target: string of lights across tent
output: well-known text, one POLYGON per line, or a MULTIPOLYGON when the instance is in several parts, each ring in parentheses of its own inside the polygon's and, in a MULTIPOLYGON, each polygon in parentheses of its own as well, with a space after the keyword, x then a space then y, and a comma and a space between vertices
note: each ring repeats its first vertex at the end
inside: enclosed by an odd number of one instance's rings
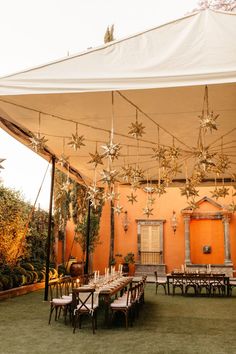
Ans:
MULTIPOLYGON (((234 182, 231 190, 225 184, 225 174, 230 175, 232 182, 236 180, 236 176, 232 171, 233 161, 229 152, 236 140, 228 141, 223 140, 228 136, 233 133, 236 128, 233 128, 210 143, 208 141, 208 136, 213 134, 218 128, 219 115, 209 108, 208 87, 205 87, 202 110, 198 117, 199 121, 198 137, 196 146, 188 146, 178 137, 169 132, 166 128, 161 126, 148 114, 135 104, 122 93, 117 91, 111 93, 111 130, 50 114, 50 117, 70 122, 75 125, 75 131, 72 136, 50 135, 42 131, 41 126, 42 117, 48 113, 38 111, 38 129, 29 139, 29 147, 38 153, 43 151, 51 137, 56 138, 62 142, 62 154, 58 157, 57 162, 60 166, 66 169, 68 177, 66 183, 61 187, 65 190, 70 189, 69 176, 70 159, 73 153, 82 152, 87 143, 94 143, 95 150, 84 156, 80 154, 77 158, 86 158, 89 165, 93 170, 93 181, 87 185, 88 193, 88 198, 95 209, 102 201, 112 201, 114 205, 114 212, 118 215, 122 213, 124 208, 120 203, 119 184, 126 184, 130 186, 130 191, 127 197, 127 202, 133 204, 138 203, 137 189, 142 188, 147 195, 146 204, 143 208, 143 214, 147 217, 152 216, 154 201, 163 195, 171 185, 177 174, 184 171, 185 179, 184 185, 180 187, 180 194, 186 198, 190 209, 196 209, 197 205, 195 200, 198 195, 197 186, 209 176, 214 175, 215 181, 214 189, 211 193, 213 199, 224 198, 231 192, 232 202, 228 207, 231 212, 236 212, 236 206, 233 199, 236 187, 234 182), (127 133, 116 132, 114 128, 115 114, 115 95, 119 96, 134 108, 134 119, 129 126, 127 133), (109 137, 108 141, 90 139, 79 133, 80 126, 102 131, 107 133, 109 137), (146 133, 145 119, 152 123, 156 130, 156 142, 145 138, 146 133), (171 137, 172 144, 166 144, 161 141, 163 131, 171 137), (120 143, 119 138, 127 138, 131 143, 120 143), (222 182, 218 185, 219 178, 222 182)), ((29 107, 20 107, 31 110, 29 107)), ((13 103, 1 100, 6 103, 13 103)), ((1 158, 0 163, 4 161, 1 158)))

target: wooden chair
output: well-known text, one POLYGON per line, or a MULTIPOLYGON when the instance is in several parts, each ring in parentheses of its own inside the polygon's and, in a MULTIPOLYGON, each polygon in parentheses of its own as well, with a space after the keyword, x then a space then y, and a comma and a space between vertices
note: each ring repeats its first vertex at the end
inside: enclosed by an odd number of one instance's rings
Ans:
POLYGON ((167 283, 167 279, 166 277, 162 277, 158 276, 157 271, 154 271, 155 279, 156 290, 156 294, 157 294, 158 286, 162 286, 164 289, 166 295, 167 293, 167 289, 166 291, 167 283))
POLYGON ((218 275, 214 275, 212 280, 210 282, 210 294, 214 296, 217 292, 218 290, 218 294, 224 296, 225 294, 225 289, 224 274, 216 274, 218 275))
POLYGON ((129 323, 132 325, 131 311, 133 310, 133 297, 134 291, 132 295, 132 292, 133 290, 131 286, 127 291, 127 292, 123 294, 120 298, 116 299, 113 303, 110 304, 111 316, 111 323, 115 314, 115 313, 120 312, 124 314, 125 318, 125 325, 127 330, 128 328, 129 323))
POLYGON ((211 290, 211 276, 208 274, 199 274, 198 283, 198 294, 200 295, 205 288, 206 295, 209 296, 210 296, 211 290))
POLYGON ((234 288, 236 287, 236 279, 234 278, 230 278, 229 281, 229 294, 232 295, 233 289, 234 288))
POLYGON ((175 295, 175 291, 177 287, 178 288, 181 290, 182 295, 184 294, 184 290, 185 282, 184 275, 180 274, 175 274, 174 276, 173 274, 172 281, 173 295, 175 295))
POLYGON ((67 312, 68 313, 69 312, 71 319, 71 310, 72 298, 69 294, 68 289, 69 279, 57 279, 59 280, 54 280, 49 283, 50 303, 49 324, 51 323, 51 318, 54 311, 55 311, 55 320, 58 320, 62 310, 63 312, 64 320, 66 325, 67 312))
POLYGON ((194 291, 194 294, 197 295, 198 293, 198 275, 193 273, 191 274, 186 275, 185 290, 185 294, 187 294, 189 289, 191 289, 191 287, 194 291))
POLYGON ((90 316, 92 321, 92 326, 93 334, 95 333, 95 329, 97 329, 97 319, 98 299, 98 295, 95 300, 94 292, 95 294, 95 288, 83 287, 81 287, 73 289, 72 296, 73 320, 74 329, 73 327, 73 332, 74 334, 77 326, 77 323, 79 323, 79 328, 81 328, 81 317, 85 315, 90 316))

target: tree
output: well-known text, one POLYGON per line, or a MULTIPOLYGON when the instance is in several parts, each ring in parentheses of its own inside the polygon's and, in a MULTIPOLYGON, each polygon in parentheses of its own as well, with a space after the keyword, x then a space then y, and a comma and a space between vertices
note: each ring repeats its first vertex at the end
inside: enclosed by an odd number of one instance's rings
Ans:
MULTIPOLYGON (((29 224, 29 229, 27 234, 26 251, 25 257, 29 261, 33 261, 33 262, 37 261, 44 262, 46 261, 46 246, 47 242, 48 224, 48 212, 39 209, 34 211, 32 218, 29 224)), ((52 254, 53 257, 53 251, 52 254)))
POLYGON ((66 231, 66 227, 67 223, 71 216, 70 213, 70 204, 71 200, 70 196, 71 192, 70 187, 70 181, 66 175, 62 172, 56 169, 55 174, 54 199, 54 212, 55 232, 58 236, 58 237, 62 242, 62 246, 63 250, 62 255, 62 262, 64 265, 65 261, 66 231))
MULTIPOLYGON (((91 207, 90 220, 89 246, 89 253, 92 254, 95 250, 96 246, 100 243, 99 241, 99 237, 100 221, 102 210, 102 205, 95 209, 91 207)), ((86 214, 82 219, 82 220, 78 222, 75 228, 76 235, 75 237, 75 241, 79 243, 81 247, 83 256, 83 261, 85 260, 85 256, 87 247, 87 221, 88 223, 87 215, 87 211, 86 214)))
POLYGON ((4 187, 3 185, 0 185, 0 257, 1 263, 5 264, 14 265, 20 257, 24 257, 25 248, 20 246, 22 246, 22 241, 25 237, 26 229, 26 224, 27 220, 30 210, 30 206, 28 203, 24 202, 19 192, 14 191, 4 187))

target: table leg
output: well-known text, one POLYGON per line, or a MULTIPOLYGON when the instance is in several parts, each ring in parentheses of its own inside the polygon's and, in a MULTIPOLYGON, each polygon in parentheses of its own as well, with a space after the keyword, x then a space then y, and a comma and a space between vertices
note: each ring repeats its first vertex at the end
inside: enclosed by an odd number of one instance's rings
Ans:
POLYGON ((169 296, 170 294, 170 286, 169 277, 167 277, 167 292, 169 296))
POLYGON ((109 312, 110 302, 110 298, 109 294, 105 294, 107 295, 104 295, 104 299, 105 311, 105 324, 108 328, 109 326, 109 312))

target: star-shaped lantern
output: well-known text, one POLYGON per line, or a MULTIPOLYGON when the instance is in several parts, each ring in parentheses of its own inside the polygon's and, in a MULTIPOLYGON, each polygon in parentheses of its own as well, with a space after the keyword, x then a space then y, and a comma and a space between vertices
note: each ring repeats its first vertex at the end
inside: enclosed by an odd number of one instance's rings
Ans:
POLYGON ((119 143, 118 144, 114 144, 112 141, 106 144, 101 147, 104 149, 103 157, 108 158, 112 161, 114 161, 114 159, 118 159, 120 153, 121 147, 119 143))
POLYGON ((198 148, 194 153, 194 154, 198 159, 197 166, 204 171, 210 171, 215 165, 213 158, 216 154, 217 153, 210 153, 208 147, 205 147, 201 146, 199 150, 198 148))
POLYGON ((159 197, 165 193, 166 193, 165 185, 162 183, 158 185, 157 185, 155 189, 155 191, 159 197))
POLYGON ((226 172, 226 170, 230 168, 230 164, 231 164, 229 159, 227 155, 222 154, 218 156, 218 159, 216 163, 216 172, 217 174, 221 174, 226 172))
POLYGON ((113 207, 114 213, 117 213, 115 214, 120 215, 123 211, 123 206, 120 206, 118 203, 117 205, 113 207))
POLYGON ((128 202, 130 202, 133 206, 134 202, 137 202, 137 195, 134 195, 132 191, 130 195, 127 195, 128 202))
POLYGON ((225 198, 228 194, 229 196, 229 188, 227 188, 224 186, 223 186, 219 188, 218 189, 220 197, 225 198))
POLYGON ((145 132, 144 133, 145 126, 141 123, 137 122, 139 121, 137 119, 135 123, 131 123, 131 126, 129 128, 128 134, 136 138, 137 139, 142 137, 145 132))
POLYGON ((153 215, 152 210, 153 212, 153 208, 151 208, 148 206, 144 208, 143 209, 143 214, 147 216, 148 217, 151 215, 153 215))
POLYGON ((132 169, 131 178, 135 179, 139 179, 139 180, 144 178, 144 170, 138 166, 132 169))
POLYGON ((196 190, 195 186, 190 183, 186 183, 186 185, 185 186, 180 188, 181 192, 182 197, 183 196, 186 196, 188 200, 189 196, 190 197, 198 196, 198 192, 200 192, 196 190))
POLYGON ((152 149, 154 153, 154 155, 152 157, 157 160, 161 160, 166 159, 166 153, 169 151, 163 146, 159 146, 158 148, 154 148, 152 149))
POLYGON ((76 134, 72 134, 72 138, 71 139, 68 143, 68 145, 76 151, 82 147, 80 146, 85 146, 84 141, 85 139, 83 135, 79 136, 76 131, 76 134))
POLYGON ((140 189, 140 182, 138 178, 134 178, 133 180, 132 178, 131 185, 132 188, 135 192, 139 187, 140 189))
POLYGON ((97 150, 96 150, 94 154, 90 153, 89 154, 91 158, 91 160, 87 163, 89 163, 93 164, 95 168, 96 168, 98 164, 99 164, 103 165, 103 161, 102 160, 103 156, 98 153, 97 150))
POLYGON ((231 204, 229 204, 228 209, 230 212, 235 213, 236 211, 236 204, 234 202, 233 200, 231 204))
POLYGON ((103 198, 105 201, 111 201, 118 200, 119 198, 119 194, 114 192, 113 189, 110 193, 110 191, 106 191, 108 192, 104 193, 103 198))
POLYGON ((128 167, 123 166, 122 168, 122 172, 120 173, 120 177, 122 178, 124 182, 129 182, 130 179, 132 174, 132 166, 126 166, 128 167))
POLYGON ((213 130, 217 130, 216 120, 219 116, 219 114, 214 116, 213 111, 205 115, 205 111, 200 117, 199 115, 200 121, 200 127, 204 129, 206 131, 210 130, 211 134, 213 130))
POLYGON ((95 185, 93 185, 88 187, 88 199, 90 200, 91 204, 94 208, 95 209, 99 206, 101 202, 102 196, 101 190, 95 185))
POLYGON ((44 137, 46 136, 41 136, 39 132, 34 135, 33 136, 33 137, 29 139, 31 142, 29 146, 36 152, 38 152, 44 149, 45 145, 48 140, 44 137))
POLYGON ((169 147, 168 150, 168 154, 171 159, 174 160, 178 159, 181 155, 181 153, 180 148, 173 146, 171 147, 169 147))
POLYGON ((212 196, 212 198, 216 198, 217 199, 221 197, 224 198, 228 195, 229 195, 229 188, 227 188, 224 186, 220 187, 215 187, 214 191, 211 192, 212 196))
POLYGON ((115 184, 116 178, 116 177, 118 173, 116 170, 105 170, 103 169, 102 173, 101 171, 101 176, 102 176, 101 180, 103 183, 107 183, 109 185, 113 184, 114 182, 115 184))

